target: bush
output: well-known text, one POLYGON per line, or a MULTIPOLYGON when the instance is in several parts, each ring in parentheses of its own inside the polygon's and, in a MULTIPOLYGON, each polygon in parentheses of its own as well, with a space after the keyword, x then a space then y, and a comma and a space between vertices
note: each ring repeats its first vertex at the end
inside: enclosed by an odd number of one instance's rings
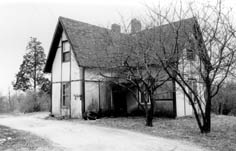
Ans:
POLYGON ((30 112, 45 111, 49 111, 49 105, 51 97, 49 96, 51 95, 46 92, 40 91, 36 93, 35 93, 32 91, 28 91, 25 93, 19 91, 15 91, 15 94, 14 94, 9 97, 3 96, 2 97, 0 93, 0 113, 7 112, 30 112), (36 101, 35 99, 36 97, 36 101))
POLYGON ((213 98, 212 107, 212 111, 217 114, 229 115, 233 115, 236 116, 236 83, 234 83, 230 82, 232 83, 227 83, 220 89, 218 94, 213 98))
POLYGON ((91 103, 88 105, 87 109, 89 112, 93 112, 97 113, 98 111, 98 104, 96 100, 92 99, 91 103))
POLYGON ((0 93, 0 113, 3 113, 8 112, 8 101, 7 103, 8 99, 8 98, 3 96, 2 97, 0 93))
POLYGON ((25 95, 23 100, 19 103, 20 108, 20 112, 25 112, 23 113, 30 112, 47 111, 49 107, 50 97, 48 94, 42 92, 36 93, 29 91, 25 94, 25 95))

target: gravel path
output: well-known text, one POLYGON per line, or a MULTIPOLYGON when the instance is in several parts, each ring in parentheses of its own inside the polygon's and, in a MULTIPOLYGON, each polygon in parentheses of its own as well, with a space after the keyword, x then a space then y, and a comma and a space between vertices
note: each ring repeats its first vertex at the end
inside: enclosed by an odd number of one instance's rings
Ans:
POLYGON ((82 124, 78 121, 68 121, 46 120, 43 119, 48 115, 45 113, 38 113, 36 114, 29 114, 17 116, 7 115, 0 115, 0 125, 8 126, 13 128, 30 132, 39 136, 50 140, 57 145, 61 146, 66 151, 117 151, 199 151, 203 149, 191 144, 185 142, 156 137, 151 136, 139 133, 131 132, 126 130, 122 130, 110 128, 106 128, 93 125, 82 124))

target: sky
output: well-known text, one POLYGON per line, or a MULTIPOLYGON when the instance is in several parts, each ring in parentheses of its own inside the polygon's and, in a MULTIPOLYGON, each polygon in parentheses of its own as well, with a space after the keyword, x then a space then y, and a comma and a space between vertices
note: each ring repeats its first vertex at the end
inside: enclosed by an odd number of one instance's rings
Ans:
MULTIPOLYGON (((15 76, 18 71, 23 59, 23 56, 26 52, 26 46, 31 37, 37 37, 39 41, 41 41, 47 55, 57 22, 59 16, 62 16, 104 27, 109 27, 113 23, 121 23, 121 15, 126 21, 132 18, 138 18, 145 15, 146 9, 145 5, 153 6, 159 4, 159 2, 164 6, 168 6, 171 2, 171 0, 160 1, 156 0, 39 0, 0 0, 0 50, 1 53, 0 58, 0 94, 6 95, 9 88, 12 89, 12 83, 15 79, 15 76)), ((229 6, 236 7, 236 2, 233 0, 225 0, 229 6)), ((191 0, 182 0, 184 2, 191 0)))

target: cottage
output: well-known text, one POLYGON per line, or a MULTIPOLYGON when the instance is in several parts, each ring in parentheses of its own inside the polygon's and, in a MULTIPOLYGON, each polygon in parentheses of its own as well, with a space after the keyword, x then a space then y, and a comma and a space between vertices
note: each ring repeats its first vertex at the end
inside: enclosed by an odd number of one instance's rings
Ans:
MULTIPOLYGON (((107 52, 102 49, 107 42, 103 35, 108 32, 116 40, 125 35, 120 32, 120 26, 113 23, 111 30, 66 18, 60 16, 55 31, 52 41, 44 71, 46 73, 51 73, 52 89, 52 94, 51 111, 54 116, 67 116, 73 118, 81 118, 83 114, 88 111, 93 111, 103 115, 109 114, 124 115, 134 114, 138 112, 140 108, 137 102, 128 91, 116 85, 107 82, 104 77, 97 73, 101 72, 108 75, 113 73, 108 72, 99 67, 109 64, 111 66, 121 62, 116 60, 123 58, 116 55, 118 50, 113 47, 110 48, 109 57, 104 57, 107 52)), ((190 105, 187 98, 178 88, 177 84, 172 81, 168 81, 157 91, 162 92, 156 97, 155 110, 156 115, 167 114, 176 117, 193 115, 192 107, 190 105)), ((141 31, 141 24, 138 20, 134 19, 131 22, 131 33, 137 33, 141 31)), ((182 22, 192 27, 192 18, 185 20, 182 22)), ((137 92, 137 95, 141 102, 141 95, 137 92)), ((163 28, 168 28, 168 26, 163 26, 163 28)))

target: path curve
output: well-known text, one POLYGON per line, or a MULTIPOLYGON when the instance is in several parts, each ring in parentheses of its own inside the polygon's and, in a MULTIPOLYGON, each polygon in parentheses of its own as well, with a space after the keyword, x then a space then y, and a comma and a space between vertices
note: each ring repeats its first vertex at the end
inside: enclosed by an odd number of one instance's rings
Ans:
POLYGON ((130 131, 111 128, 107 128, 93 125, 86 124, 82 124, 78 122, 64 121, 50 120, 46 120, 42 119, 48 114, 42 113, 36 113, 38 114, 23 115, 19 116, 5 115, 0 115, 0 125, 4 125, 12 128, 26 131, 30 132, 39 136, 50 140, 54 143, 59 145, 65 149, 65 151, 202 151, 203 149, 196 146, 192 144, 180 141, 173 140, 157 137, 147 135, 130 131))

